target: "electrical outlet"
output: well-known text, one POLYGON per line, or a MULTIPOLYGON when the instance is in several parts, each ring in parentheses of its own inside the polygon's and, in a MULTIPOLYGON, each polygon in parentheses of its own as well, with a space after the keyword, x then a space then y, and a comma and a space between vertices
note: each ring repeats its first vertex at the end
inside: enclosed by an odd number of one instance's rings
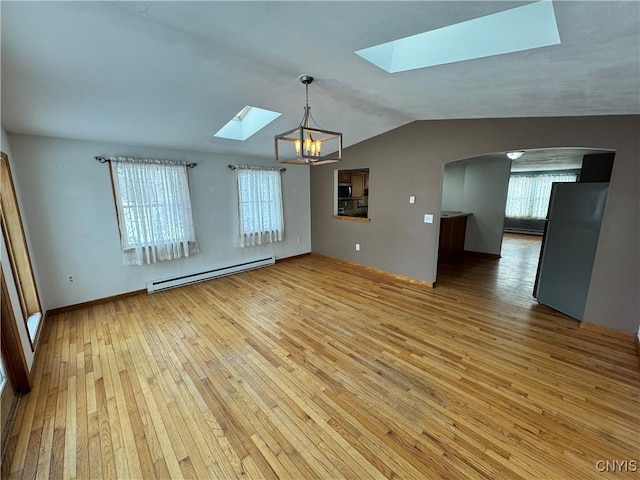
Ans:
POLYGON ((412 195, 412 196, 409 197, 409 203, 411 204, 415 204, 416 197, 412 195))
POLYGON ((360 244, 358 243, 355 244, 355 249, 356 251, 360 251, 360 244))
POLYGON ((75 283, 75 276, 73 274, 69 274, 68 276, 67 274, 67 283, 71 284, 74 283, 75 283))
POLYGON ((433 223, 433 215, 431 214, 425 214, 424 217, 424 223, 433 223))
POLYGON ((301 242, 301 238, 299 235, 297 238, 297 242, 300 243, 301 242))

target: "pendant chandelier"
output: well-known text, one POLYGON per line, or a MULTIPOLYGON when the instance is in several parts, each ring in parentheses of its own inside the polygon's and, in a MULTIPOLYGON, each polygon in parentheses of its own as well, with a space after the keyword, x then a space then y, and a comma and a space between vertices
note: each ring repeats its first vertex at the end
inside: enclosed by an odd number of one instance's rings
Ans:
POLYGON ((313 82, 313 77, 304 74, 298 78, 305 85, 306 93, 306 102, 303 117, 300 123, 296 128, 275 136, 275 154, 277 162, 289 164, 318 165, 341 161, 342 151, 342 133, 328 131, 320 128, 311 115, 308 99, 308 92, 309 84, 313 82))

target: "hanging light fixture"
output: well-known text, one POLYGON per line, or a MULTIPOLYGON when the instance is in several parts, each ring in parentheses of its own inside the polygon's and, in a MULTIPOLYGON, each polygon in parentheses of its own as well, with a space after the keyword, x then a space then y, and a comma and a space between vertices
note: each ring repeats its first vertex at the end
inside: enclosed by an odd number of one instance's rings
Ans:
POLYGON ((304 74, 298 78, 305 85, 306 93, 306 103, 302 120, 296 128, 275 136, 275 154, 277 162, 291 164, 316 165, 341 161, 342 151, 342 133, 324 130, 319 127, 311 115, 308 99, 308 85, 313 82, 313 77, 304 74))

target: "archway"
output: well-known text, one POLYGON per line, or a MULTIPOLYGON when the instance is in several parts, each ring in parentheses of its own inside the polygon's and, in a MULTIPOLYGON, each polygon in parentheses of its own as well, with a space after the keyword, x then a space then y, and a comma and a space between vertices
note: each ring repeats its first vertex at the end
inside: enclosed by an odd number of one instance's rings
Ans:
MULTIPOLYGON (((457 272, 463 272, 465 263, 471 264, 480 257, 493 259, 497 266, 499 261, 503 263, 502 275, 497 267, 491 278, 498 287, 501 278, 511 292, 516 286, 521 285, 518 295, 532 295, 552 182, 588 181, 609 180, 614 152, 602 149, 566 147, 522 150, 519 157, 512 160, 503 152, 485 154, 449 162, 443 166, 438 269, 456 262, 457 272), (535 190, 520 198, 516 193, 523 193, 516 187, 521 184, 535 190), (506 258, 501 259, 503 253, 503 241, 506 232, 510 235, 506 258), (512 190, 509 206, 510 214, 507 214, 507 193, 512 190), (519 272, 521 276, 514 276, 514 270, 519 272), (452 247, 452 237, 457 244, 452 247)), ((443 281, 439 275, 438 282, 443 281)))

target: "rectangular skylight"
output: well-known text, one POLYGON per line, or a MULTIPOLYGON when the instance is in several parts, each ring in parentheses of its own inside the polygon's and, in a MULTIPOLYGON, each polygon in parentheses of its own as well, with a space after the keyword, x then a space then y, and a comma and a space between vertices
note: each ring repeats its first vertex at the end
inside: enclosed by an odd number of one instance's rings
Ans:
POLYGON ((281 115, 281 113, 276 112, 251 106, 246 106, 214 135, 216 137, 244 141, 263 128, 281 115))
POLYGON ((534 3, 404 38, 356 51, 356 54, 389 73, 393 73, 503 54, 559 44, 560 40, 552 0, 543 0, 534 3))

